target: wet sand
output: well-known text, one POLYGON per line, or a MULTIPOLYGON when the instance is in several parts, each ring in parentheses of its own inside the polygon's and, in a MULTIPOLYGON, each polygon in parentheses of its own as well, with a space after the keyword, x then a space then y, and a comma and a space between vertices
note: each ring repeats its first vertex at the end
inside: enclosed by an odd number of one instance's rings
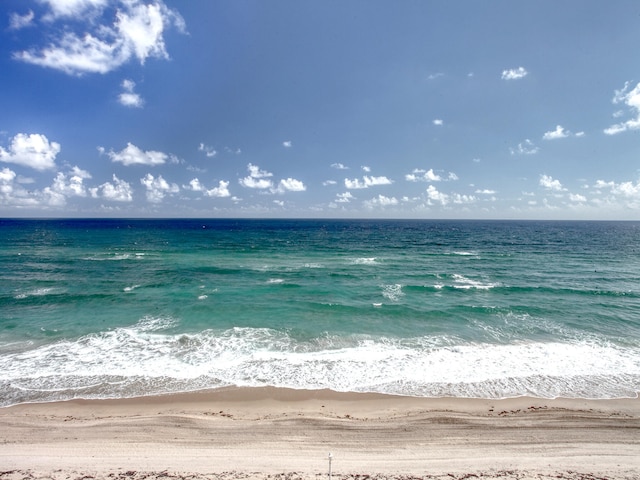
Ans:
POLYGON ((332 479, 496 478, 519 479, 640 479, 640 399, 602 400, 521 398, 500 400, 446 398, 436 399, 266 388, 230 388, 206 392, 120 400, 81 400, 0 408, 0 480, 41 479, 173 478, 178 479, 312 479, 328 478, 330 452, 332 479))

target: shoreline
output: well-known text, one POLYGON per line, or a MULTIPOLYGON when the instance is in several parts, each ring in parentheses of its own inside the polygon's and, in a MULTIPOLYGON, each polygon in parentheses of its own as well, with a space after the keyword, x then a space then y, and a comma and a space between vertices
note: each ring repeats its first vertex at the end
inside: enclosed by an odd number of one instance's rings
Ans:
POLYGON ((381 478, 459 478, 482 474, 486 478, 559 478, 639 478, 640 470, 640 399, 547 399, 524 397, 501 399, 426 398, 363 393, 342 393, 326 390, 311 391, 266 387, 230 387, 215 390, 158 396, 108 400, 71 400, 60 402, 22 404, 0 408, 0 480, 24 478, 107 478, 114 475, 150 478, 173 476, 182 478, 264 478, 285 473, 292 478, 319 478, 328 474, 328 455, 331 451, 334 478, 349 478, 364 474, 381 478))

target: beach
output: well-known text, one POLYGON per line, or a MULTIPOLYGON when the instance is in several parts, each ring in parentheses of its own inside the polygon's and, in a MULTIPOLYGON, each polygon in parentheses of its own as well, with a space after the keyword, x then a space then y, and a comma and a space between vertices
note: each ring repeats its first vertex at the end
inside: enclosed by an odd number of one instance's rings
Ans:
POLYGON ((57 479, 104 478, 304 478, 328 478, 330 453, 332 478, 500 478, 631 479, 640 477, 640 399, 610 399, 606 400, 518 398, 502 399, 425 398, 271 388, 230 388, 202 392, 115 400, 75 400, 47 403, 22 404, 0 409, 0 479, 43 478, 57 479))

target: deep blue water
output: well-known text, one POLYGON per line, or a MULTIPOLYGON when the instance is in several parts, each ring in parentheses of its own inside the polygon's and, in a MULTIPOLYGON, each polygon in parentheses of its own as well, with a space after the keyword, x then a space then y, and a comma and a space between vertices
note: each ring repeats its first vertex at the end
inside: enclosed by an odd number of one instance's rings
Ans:
POLYGON ((596 398, 635 397, 640 389, 640 222, 403 221, 305 220, 0 220, 0 405, 71 398, 113 398, 240 385, 270 385, 297 388, 368 391, 421 396, 505 397, 522 395, 596 398))

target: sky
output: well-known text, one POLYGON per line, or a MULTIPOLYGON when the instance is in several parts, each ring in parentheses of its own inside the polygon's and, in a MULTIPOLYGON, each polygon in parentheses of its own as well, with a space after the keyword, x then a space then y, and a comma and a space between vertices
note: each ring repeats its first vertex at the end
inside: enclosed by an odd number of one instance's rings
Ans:
POLYGON ((206 217, 640 220, 640 2, 581 0, 552 1, 308 0, 1 0, 0 5, 0 217, 206 217))

